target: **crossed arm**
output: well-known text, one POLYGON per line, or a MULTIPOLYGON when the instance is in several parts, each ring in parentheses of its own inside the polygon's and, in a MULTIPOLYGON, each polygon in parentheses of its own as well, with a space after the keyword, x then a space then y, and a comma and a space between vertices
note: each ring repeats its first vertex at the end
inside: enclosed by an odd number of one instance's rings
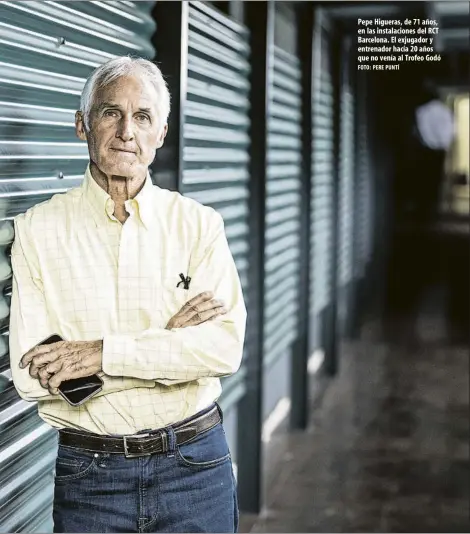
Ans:
POLYGON ((37 347, 35 346, 54 332, 51 327, 38 261, 29 230, 22 215, 15 220, 15 240, 12 249, 13 282, 10 327, 10 357, 13 380, 20 395, 26 400, 53 399, 62 381, 103 371, 105 375, 140 378, 170 385, 209 376, 225 376, 236 372, 241 362, 246 322, 246 310, 237 271, 225 235, 222 218, 217 214, 218 224, 193 273, 193 280, 201 278, 207 281, 213 294, 198 295, 183 307, 169 322, 166 328, 152 328, 135 335, 115 333, 104 335, 103 339, 90 341, 67 341, 37 347), (221 307, 219 299, 223 300, 225 307, 221 307))

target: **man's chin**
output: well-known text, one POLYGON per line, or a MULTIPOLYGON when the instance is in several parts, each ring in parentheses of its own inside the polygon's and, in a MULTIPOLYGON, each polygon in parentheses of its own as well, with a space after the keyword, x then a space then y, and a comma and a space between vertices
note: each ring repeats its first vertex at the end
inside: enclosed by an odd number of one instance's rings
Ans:
POLYGON ((142 165, 136 164, 136 162, 114 162, 113 164, 103 165, 99 167, 102 172, 108 176, 135 177, 147 173, 147 169, 142 165))

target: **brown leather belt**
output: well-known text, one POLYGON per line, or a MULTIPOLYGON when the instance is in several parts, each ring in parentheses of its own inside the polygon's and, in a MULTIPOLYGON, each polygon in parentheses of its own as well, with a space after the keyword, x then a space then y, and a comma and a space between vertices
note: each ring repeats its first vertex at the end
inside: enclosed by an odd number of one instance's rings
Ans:
MULTIPOLYGON (((62 429, 59 432, 59 444, 94 452, 102 452, 116 454, 122 454, 129 458, 164 453, 168 452, 168 435, 167 430, 161 429, 147 433, 115 437, 62 429)), ((222 421, 219 408, 216 404, 213 409, 201 415, 196 415, 178 424, 172 425, 176 438, 176 445, 180 445, 194 438, 199 434, 212 428, 222 421)))

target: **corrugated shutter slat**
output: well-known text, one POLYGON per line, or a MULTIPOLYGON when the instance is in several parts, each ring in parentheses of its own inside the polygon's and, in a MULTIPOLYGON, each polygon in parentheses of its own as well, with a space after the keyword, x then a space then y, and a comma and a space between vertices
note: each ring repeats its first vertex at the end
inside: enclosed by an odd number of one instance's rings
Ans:
POLYGON ((282 355, 297 336, 298 297, 300 242, 299 244, 301 205, 301 131, 300 125, 301 109, 301 74, 300 63, 297 57, 275 46, 273 50, 273 84, 271 92, 270 113, 268 120, 268 161, 266 191, 265 269, 265 338, 264 345, 265 363, 269 364, 282 355))
POLYGON ((328 37, 318 32, 316 39, 318 46, 314 47, 315 58, 313 72, 312 163, 312 202, 311 225, 311 260, 312 270, 310 292, 311 311, 315 314, 319 312, 329 304, 331 297, 330 273, 333 267, 332 260, 333 189, 334 185, 334 116, 333 87, 330 52, 328 37))
POLYGON ((371 211, 370 207, 371 197, 371 182, 372 178, 369 160, 369 135, 367 104, 367 87, 366 80, 361 76, 358 81, 357 106, 357 186, 356 198, 357 200, 357 208, 355 214, 357 218, 356 227, 356 244, 357 250, 355 255, 357 259, 356 264, 358 278, 365 275, 365 267, 370 258, 371 250, 371 211))
POLYGON ((344 76, 342 81, 340 111, 341 109, 340 126, 340 156, 339 179, 339 243, 338 266, 338 285, 343 286, 349 283, 354 277, 353 261, 354 203, 354 181, 355 171, 354 152, 355 148, 354 129, 355 125, 354 118, 354 99, 353 86, 350 79, 349 62, 349 54, 345 55, 344 76))

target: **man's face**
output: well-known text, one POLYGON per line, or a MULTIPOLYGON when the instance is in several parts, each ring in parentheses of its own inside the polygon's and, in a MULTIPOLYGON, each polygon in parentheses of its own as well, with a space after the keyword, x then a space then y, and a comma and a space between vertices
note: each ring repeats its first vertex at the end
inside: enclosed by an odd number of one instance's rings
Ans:
POLYGON ((152 83, 147 78, 122 77, 95 92, 89 120, 89 131, 85 130, 83 118, 78 111, 76 115, 76 131, 79 138, 87 141, 91 161, 95 163, 99 170, 108 176, 139 177, 146 176, 148 167, 154 160, 156 149, 162 146, 166 134, 167 128, 158 112, 157 103, 158 95, 152 83))

